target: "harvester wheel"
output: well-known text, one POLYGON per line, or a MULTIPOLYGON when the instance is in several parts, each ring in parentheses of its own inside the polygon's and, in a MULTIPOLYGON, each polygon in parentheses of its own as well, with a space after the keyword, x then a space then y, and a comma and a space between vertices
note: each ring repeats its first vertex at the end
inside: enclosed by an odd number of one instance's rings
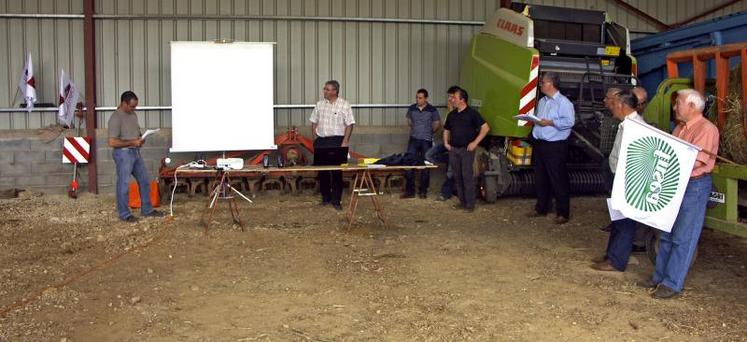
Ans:
MULTIPOLYGON (((645 239, 646 251, 647 255, 652 264, 655 264, 657 254, 659 250, 659 234, 660 236, 659 230, 650 227, 645 239)), ((691 261, 690 266, 693 265, 698 256, 698 249, 696 246, 695 252, 691 261)))
POLYGON ((495 203, 497 199, 498 195, 498 190, 497 177, 492 175, 488 175, 483 177, 483 189, 484 195, 483 193, 484 198, 487 203, 495 203))

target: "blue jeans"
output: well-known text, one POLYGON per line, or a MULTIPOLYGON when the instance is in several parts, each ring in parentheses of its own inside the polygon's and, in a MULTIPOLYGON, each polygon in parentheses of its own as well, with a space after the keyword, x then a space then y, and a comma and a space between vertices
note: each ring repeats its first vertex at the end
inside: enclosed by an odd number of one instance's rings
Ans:
MULTIPOLYGON (((410 137, 408 145, 407 152, 416 155, 417 157, 425 159, 427 152, 431 149, 433 145, 432 141, 418 139, 410 137)), ((420 171, 420 180, 419 193, 423 195, 427 195, 430 176, 429 170, 425 169, 420 171)), ((410 195, 415 195, 415 170, 409 170, 405 172, 406 182, 406 193, 410 195)))
POLYGON ((625 271, 630 256, 632 252, 636 229, 636 221, 626 218, 617 221, 613 221, 613 227, 610 233, 607 250, 607 256, 614 268, 620 271, 625 271))
POLYGON ((118 215, 121 220, 133 215, 131 214, 129 206, 129 184, 130 175, 134 176, 138 184, 141 200, 141 215, 147 215, 154 211, 152 205, 150 198, 150 178, 143 159, 138 148, 115 148, 112 153, 116 168, 117 177, 116 188, 116 198, 118 215))
POLYGON ((656 258, 655 270, 652 281, 657 284, 662 284, 677 292, 681 292, 684 286, 685 279, 699 240, 704 221, 707 201, 708 201, 712 185, 711 175, 708 175, 697 179, 691 179, 687 186, 678 215, 673 226, 671 233, 661 232, 660 237, 660 248, 656 258))
POLYGON ((453 173, 451 167, 449 163, 449 155, 446 149, 443 144, 436 144, 426 152, 425 159, 430 162, 435 163, 447 164, 446 178, 441 188, 441 196, 447 199, 451 198, 454 194, 453 193, 453 173))

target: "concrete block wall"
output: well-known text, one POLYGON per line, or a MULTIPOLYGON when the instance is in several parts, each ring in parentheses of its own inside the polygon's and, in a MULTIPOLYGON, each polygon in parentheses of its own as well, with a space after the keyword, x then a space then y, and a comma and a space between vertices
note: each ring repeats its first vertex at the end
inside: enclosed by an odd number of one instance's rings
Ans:
MULTIPOLYGON (((65 193, 72 181, 73 164, 61 164, 63 136, 71 136, 75 134, 64 132, 56 139, 48 143, 43 142, 36 130, 14 130, 12 131, 0 131, 0 189, 13 188, 24 188, 47 193, 65 193)), ((407 127, 356 127, 351 138, 351 149, 366 156, 381 157, 406 151, 408 132, 407 127)), ((195 153, 169 153, 172 132, 168 129, 163 129, 157 134, 150 137, 141 151, 152 177, 156 178, 161 159, 167 156, 176 161, 190 161, 194 159, 195 153)), ((99 192, 104 193, 113 193, 115 189, 116 171, 110 148, 107 143, 107 133, 105 129, 98 129, 96 139, 99 192)), ((88 190, 88 165, 80 164, 79 171, 80 192, 88 190)), ((311 136, 309 127, 301 127, 299 132, 307 137, 311 136)), ((205 153, 202 158, 209 158, 219 155, 216 153, 205 153)), ((284 132, 286 129, 277 129, 276 134, 284 132)))

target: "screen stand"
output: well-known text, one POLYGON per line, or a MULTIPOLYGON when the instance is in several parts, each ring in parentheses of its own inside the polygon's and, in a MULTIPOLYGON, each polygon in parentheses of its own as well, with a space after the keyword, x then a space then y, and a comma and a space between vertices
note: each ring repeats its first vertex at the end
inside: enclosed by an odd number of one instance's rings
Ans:
POLYGON ((201 217, 201 223, 204 227, 204 229, 206 235, 218 200, 224 200, 228 201, 229 208, 234 223, 238 224, 243 232, 245 230, 240 218, 238 204, 234 195, 234 194, 251 203, 253 203, 251 200, 242 194, 235 188, 231 184, 230 176, 228 171, 222 169, 218 169, 216 175, 216 184, 210 192, 208 203, 201 217), (204 219, 207 214, 207 220, 204 219))

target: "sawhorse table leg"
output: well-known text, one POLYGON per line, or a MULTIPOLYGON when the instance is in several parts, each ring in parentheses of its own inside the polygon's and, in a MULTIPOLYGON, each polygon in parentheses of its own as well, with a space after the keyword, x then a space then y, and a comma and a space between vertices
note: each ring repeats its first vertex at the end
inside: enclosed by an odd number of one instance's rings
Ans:
POLYGON ((366 196, 370 197, 376 211, 377 218, 386 226, 388 226, 383 210, 383 206, 377 198, 379 194, 369 171, 370 170, 364 170, 361 172, 356 172, 351 189, 351 197, 347 216, 349 224, 348 225, 348 230, 350 230, 355 220, 355 214, 360 196, 366 196))

